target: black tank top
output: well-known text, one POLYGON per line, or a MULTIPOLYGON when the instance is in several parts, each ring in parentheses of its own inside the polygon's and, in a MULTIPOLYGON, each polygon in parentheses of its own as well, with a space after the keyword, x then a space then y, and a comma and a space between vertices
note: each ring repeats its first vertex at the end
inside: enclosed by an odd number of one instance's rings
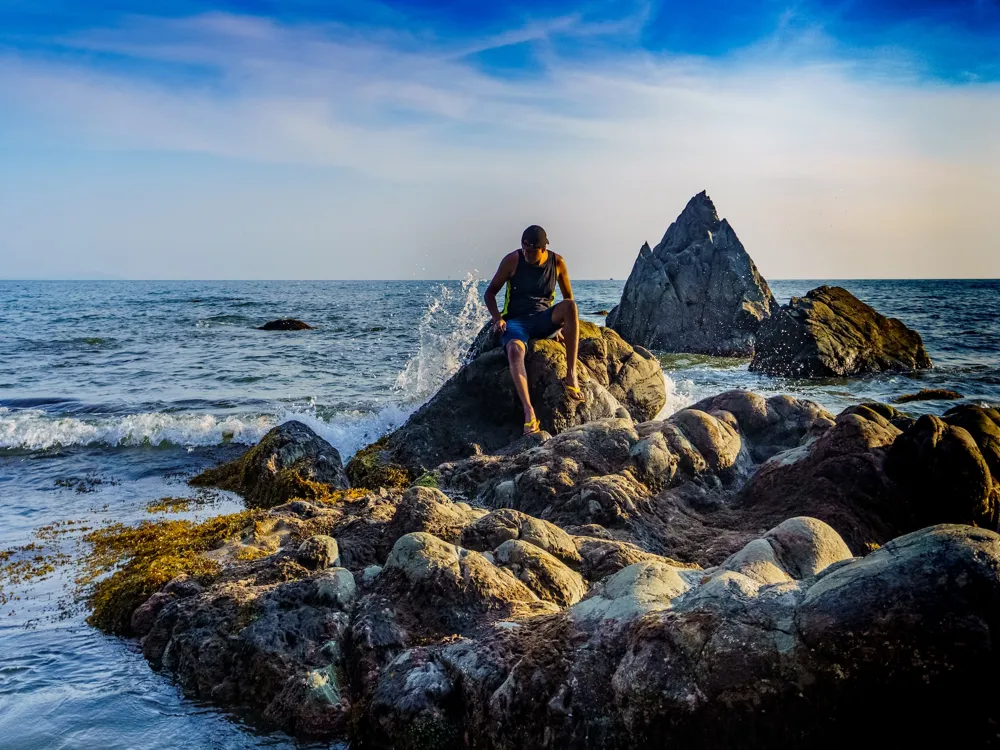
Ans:
POLYGON ((548 309, 554 303, 556 282, 556 254, 549 250, 546 262, 539 266, 533 265, 526 260, 522 249, 518 249, 518 263, 514 273, 507 283, 506 298, 502 316, 505 320, 522 317, 548 309))

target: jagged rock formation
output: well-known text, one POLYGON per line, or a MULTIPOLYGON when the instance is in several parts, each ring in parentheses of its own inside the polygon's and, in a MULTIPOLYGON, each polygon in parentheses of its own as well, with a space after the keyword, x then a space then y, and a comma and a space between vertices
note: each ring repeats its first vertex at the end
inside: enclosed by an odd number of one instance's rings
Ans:
POLYGON ((886 318, 841 287, 822 286, 807 293, 805 297, 793 297, 789 304, 781 307, 758 331, 756 350, 749 369, 767 374, 797 377, 846 377, 890 371, 905 371, 932 367, 932 362, 923 345, 920 335, 896 319, 886 318))
POLYGON ((624 288, 621 302, 608 315, 606 325, 621 334, 626 341, 656 350, 750 357, 754 350, 755 333, 778 307, 770 289, 727 221, 719 219, 711 199, 703 192, 692 198, 655 248, 643 245, 624 288))
POLYGON ((709 398, 664 420, 635 424, 626 414, 595 420, 519 449, 468 457, 439 466, 428 478, 440 485, 381 492, 338 491, 309 503, 298 499, 269 510, 211 555, 222 569, 173 580, 132 611, 131 623, 149 660, 173 673, 187 693, 226 705, 251 706, 268 726, 379 748, 490 748, 691 746, 702 747, 838 746, 863 737, 885 744, 926 739, 947 715, 947 738, 967 747, 996 742, 1000 710, 987 685, 1000 661, 993 636, 1000 608, 1000 412, 967 405, 916 420, 883 404, 858 405, 835 417, 812 402, 733 391, 709 398), (263 532, 281 537, 276 549, 261 547, 263 532))
MULTIPOLYGON (((509 374, 507 358, 500 348, 479 350, 491 346, 486 329, 470 353, 474 357, 399 429, 371 449, 381 465, 399 465, 413 477, 442 463, 480 453, 495 453, 521 437, 523 417, 509 374)), ((598 419, 622 416, 642 421, 654 417, 665 404, 666 392, 659 361, 645 349, 629 346, 613 331, 581 321, 577 374, 585 401, 568 400, 562 381, 566 373, 565 345, 550 339, 530 341, 526 357, 529 390, 536 413, 545 431, 555 433, 598 419)), ((355 461, 373 461, 373 457, 363 450, 355 461)), ((354 471, 349 463, 348 474, 354 471)))
POLYGON ((193 478, 190 483, 197 486, 212 486, 235 492, 243 497, 248 507, 271 507, 295 498, 311 499, 328 494, 333 490, 349 488, 349 482, 338 451, 304 424, 297 421, 289 421, 271 429, 258 443, 237 460, 212 468, 193 478))

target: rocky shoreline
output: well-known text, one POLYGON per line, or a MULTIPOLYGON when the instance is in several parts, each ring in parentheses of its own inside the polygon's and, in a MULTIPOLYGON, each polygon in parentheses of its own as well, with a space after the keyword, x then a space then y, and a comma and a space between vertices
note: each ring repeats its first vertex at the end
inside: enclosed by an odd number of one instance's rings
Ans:
MULTIPOLYGON (((846 741, 865 723, 870 741, 924 736, 929 728, 913 711, 948 711, 952 738, 981 745, 997 741, 995 706, 978 687, 995 666, 992 631, 1000 616, 1000 538, 997 534, 1000 412, 966 405, 916 420, 885 404, 860 405, 833 416, 812 402, 733 391, 705 400, 660 421, 635 421, 626 409, 488 451, 472 449, 421 474, 417 484, 345 489, 335 449, 294 421, 276 428, 242 459, 198 479, 226 481, 260 510, 210 521, 221 531, 205 549, 180 556, 194 564, 142 598, 133 596, 130 616, 113 621, 96 611, 92 621, 139 640, 149 663, 170 672, 189 695, 253 713, 264 724, 304 737, 347 739, 355 747, 635 747, 653 742, 712 747, 761 747, 774 742, 825 746, 846 741), (309 490, 289 498, 289 487, 309 490)), ((461 389, 461 373, 427 404, 422 420, 463 418, 454 401, 490 395, 461 389)), ((435 432, 404 429, 381 444, 392 455, 428 455, 435 432)), ((123 608, 109 584, 103 604, 123 608)))

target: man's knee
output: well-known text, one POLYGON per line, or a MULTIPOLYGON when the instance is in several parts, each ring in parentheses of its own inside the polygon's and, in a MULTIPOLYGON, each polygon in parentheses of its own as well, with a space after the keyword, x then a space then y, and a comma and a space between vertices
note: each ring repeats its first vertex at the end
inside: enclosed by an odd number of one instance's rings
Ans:
POLYGON ((508 342, 506 349, 509 359, 523 359, 526 351, 525 344, 521 341, 516 339, 508 342))
POLYGON ((558 310, 560 320, 564 321, 573 318, 578 319, 578 307, 575 300, 570 299, 568 300, 563 300, 555 305, 558 310))

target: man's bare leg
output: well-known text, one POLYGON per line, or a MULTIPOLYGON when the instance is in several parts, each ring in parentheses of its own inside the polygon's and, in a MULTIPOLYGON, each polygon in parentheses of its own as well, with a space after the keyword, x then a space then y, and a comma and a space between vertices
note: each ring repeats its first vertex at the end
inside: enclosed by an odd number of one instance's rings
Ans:
POLYGON ((564 300, 553 306, 553 322, 561 327, 566 350, 567 368, 567 374, 564 382, 568 387, 577 388, 578 386, 576 367, 578 351, 579 333, 579 324, 577 303, 573 300, 564 300))
POLYGON ((507 346, 507 352, 510 370, 515 389, 524 411, 524 423, 527 425, 536 419, 535 413, 531 404, 528 389, 528 383, 525 365, 525 358, 526 348, 523 342, 514 339, 507 346))

